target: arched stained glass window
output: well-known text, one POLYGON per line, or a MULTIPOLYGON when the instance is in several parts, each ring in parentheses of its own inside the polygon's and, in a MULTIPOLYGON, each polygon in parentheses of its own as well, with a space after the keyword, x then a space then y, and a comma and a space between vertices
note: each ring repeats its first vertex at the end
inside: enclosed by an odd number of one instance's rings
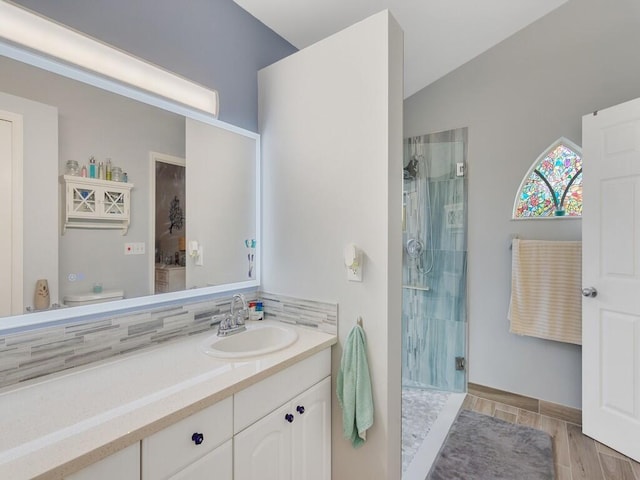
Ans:
POLYGON ((538 157, 523 180, 514 203, 513 218, 559 217, 564 216, 579 217, 582 213, 582 166, 581 149, 565 138, 560 138, 538 157))

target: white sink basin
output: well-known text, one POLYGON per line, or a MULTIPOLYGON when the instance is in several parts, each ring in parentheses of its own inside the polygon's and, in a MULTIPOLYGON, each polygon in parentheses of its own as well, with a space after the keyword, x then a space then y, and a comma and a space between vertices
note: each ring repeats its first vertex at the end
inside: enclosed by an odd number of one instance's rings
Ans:
POLYGON ((214 357, 221 358, 231 358, 252 357, 269 353, 283 349, 294 343, 298 338, 298 334, 293 329, 278 325, 268 324, 252 324, 247 326, 247 330, 242 332, 225 337, 219 337, 215 335, 206 339, 202 344, 202 348, 205 353, 214 357))

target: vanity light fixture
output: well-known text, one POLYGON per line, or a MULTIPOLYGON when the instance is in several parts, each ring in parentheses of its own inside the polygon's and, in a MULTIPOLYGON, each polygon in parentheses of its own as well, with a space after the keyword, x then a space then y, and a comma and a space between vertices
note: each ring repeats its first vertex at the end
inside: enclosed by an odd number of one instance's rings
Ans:
POLYGON ((11 43, 19 45, 64 62, 101 75, 212 115, 218 116, 219 103, 217 91, 206 88, 172 73, 55 22, 4 1, 0 0, 0 37, 11 43))

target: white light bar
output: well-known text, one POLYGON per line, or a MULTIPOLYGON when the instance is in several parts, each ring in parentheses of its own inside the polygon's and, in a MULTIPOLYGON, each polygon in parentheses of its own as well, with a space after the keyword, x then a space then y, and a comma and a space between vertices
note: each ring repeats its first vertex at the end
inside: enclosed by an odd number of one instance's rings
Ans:
POLYGON ((217 91, 211 90, 98 41, 16 6, 0 0, 0 37, 17 44, 79 67, 210 114, 218 116, 219 101, 217 91))

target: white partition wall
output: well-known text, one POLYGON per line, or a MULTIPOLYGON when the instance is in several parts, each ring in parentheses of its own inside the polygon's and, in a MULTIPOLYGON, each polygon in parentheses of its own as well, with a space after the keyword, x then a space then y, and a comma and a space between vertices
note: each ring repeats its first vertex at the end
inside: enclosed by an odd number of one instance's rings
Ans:
POLYGON ((333 394, 332 477, 356 479, 401 478, 400 390, 402 147, 402 103, 403 33, 387 11, 378 14, 284 59, 259 72, 260 127, 263 157, 263 289, 269 292, 339 303, 339 343, 332 354, 333 391, 343 345, 358 316, 362 316, 366 333, 375 407, 374 425, 368 433, 365 445, 356 451, 342 435, 342 413, 333 394), (363 282, 348 282, 343 259, 343 248, 353 242, 364 251, 363 282))

